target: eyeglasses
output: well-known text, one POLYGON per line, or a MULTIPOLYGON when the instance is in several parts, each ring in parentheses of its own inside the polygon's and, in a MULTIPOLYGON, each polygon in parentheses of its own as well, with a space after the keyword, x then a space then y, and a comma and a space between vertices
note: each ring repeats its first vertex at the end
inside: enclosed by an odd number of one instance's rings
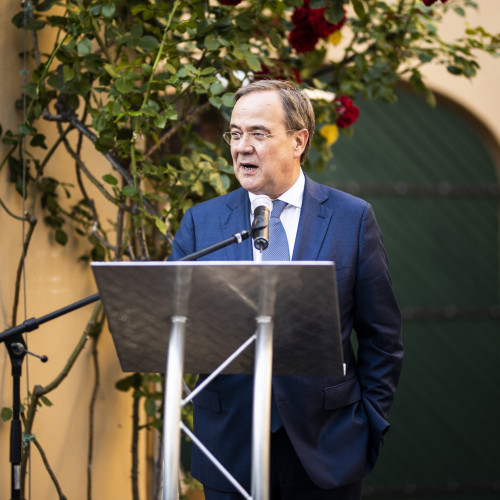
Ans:
POLYGON ((231 146, 236 146, 246 136, 248 143, 252 145, 263 143, 269 138, 280 134, 292 132, 295 130, 288 130, 286 131, 273 134, 269 134, 262 132, 244 132, 230 131, 223 133, 223 137, 226 143, 231 146))

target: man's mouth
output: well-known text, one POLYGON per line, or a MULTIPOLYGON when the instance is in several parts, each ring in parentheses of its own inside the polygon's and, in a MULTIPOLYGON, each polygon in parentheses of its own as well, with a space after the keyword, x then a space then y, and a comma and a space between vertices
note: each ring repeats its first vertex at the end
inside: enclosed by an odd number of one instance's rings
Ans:
POLYGON ((240 166, 243 170, 247 171, 251 171, 256 169, 258 168, 257 165, 249 163, 241 163, 240 166))

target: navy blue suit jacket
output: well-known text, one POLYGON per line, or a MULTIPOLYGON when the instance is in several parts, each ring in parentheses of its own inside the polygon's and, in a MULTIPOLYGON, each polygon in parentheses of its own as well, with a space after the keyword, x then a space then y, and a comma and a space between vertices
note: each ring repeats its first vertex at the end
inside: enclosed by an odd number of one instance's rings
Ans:
MULTIPOLYGON (((370 205, 363 200, 317 183, 306 177, 306 182, 293 260, 335 261, 336 267, 344 357, 347 368, 346 377, 273 376, 273 389, 284 426, 303 465, 314 482, 322 488, 332 488, 361 479, 375 464, 382 439, 389 427, 388 416, 400 374, 403 356, 400 313, 392 288, 380 232, 370 205), (353 328, 356 333, 358 346, 356 356, 350 338, 353 328)), ((195 433, 245 488, 250 489, 252 390, 253 378, 247 375, 221 375, 195 398, 194 419, 195 433)), ((250 205, 247 191, 240 189, 187 210, 175 238, 171 259, 175 260, 220 241, 250 226, 250 205)), ((210 488, 226 491, 234 491, 231 485, 197 448, 193 446, 192 475, 210 488)), ((240 244, 227 247, 206 256, 202 260, 253 260, 251 238, 240 244)))

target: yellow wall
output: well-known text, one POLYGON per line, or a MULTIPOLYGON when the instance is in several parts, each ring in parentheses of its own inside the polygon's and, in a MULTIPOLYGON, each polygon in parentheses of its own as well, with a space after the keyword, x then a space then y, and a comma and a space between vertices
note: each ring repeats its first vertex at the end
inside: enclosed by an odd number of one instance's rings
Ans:
MULTIPOLYGON (((86 498, 86 477, 88 409, 93 372, 88 346, 79 359, 68 380, 49 396, 54 406, 42 409, 36 419, 35 432, 41 443, 67 497, 72 499, 86 498)), ((130 484, 131 397, 115 390, 114 383, 122 376, 109 333, 104 332, 100 344, 101 380, 96 415, 93 484, 94 499, 131 499, 130 484)), ((96 292, 94 281, 86 266, 75 261, 82 249, 72 239, 65 248, 51 242, 41 219, 26 260, 26 318, 39 317, 96 292)), ((481 55, 480 62, 482 69, 478 77, 470 81, 452 76, 440 67, 425 70, 435 89, 460 103, 481 119, 500 143, 499 60, 481 55)), ((82 332, 93 306, 86 307, 44 325, 38 330, 28 335, 30 350, 50 357, 45 365, 34 359, 29 359, 29 384, 47 384, 59 372, 82 332)), ((11 105, 21 90, 23 61, 17 56, 23 49, 23 33, 11 25, 10 20, 20 5, 19 0, 5 0, 0 3, 0 122, 4 129, 15 127, 22 116, 11 105)), ((2 330, 10 325, 16 266, 19 260, 22 242, 22 226, 0 209, 0 260, 2 264, 0 295, 2 330)), ((31 482, 33 497, 39 500, 55 498, 54 488, 42 466, 38 453, 33 451, 31 482)), ((9 440, 9 425, 0 422, 0 498, 8 498, 10 489, 9 440)), ((498 30, 496 22, 500 17, 500 5, 497 0, 479 0, 481 10, 479 19, 468 19, 472 25, 480 24, 492 31, 498 30)), ((0 408, 11 405, 10 364, 4 348, 0 346, 0 408)), ((7 181, 7 169, 5 165, 0 173, 0 196, 13 212, 20 215, 23 209, 20 200, 7 181)), ((49 169, 67 177, 68 182, 75 182, 70 161, 61 154, 53 158, 49 169)), ((460 17, 451 14, 445 28, 452 36, 463 23, 460 17)), ((141 498, 145 498, 145 469, 141 463, 141 498)), ((25 361, 22 385, 25 397, 27 378, 25 361)), ((24 320, 24 303, 19 310, 18 323, 24 320)), ((6 153, 6 146, 0 144, 0 158, 6 153)), ((144 434, 140 443, 144 454, 144 434)))
MULTIPOLYGON (((87 498, 86 491, 89 408, 93 379, 92 359, 89 342, 67 380, 54 392, 48 396, 54 406, 41 408, 36 417, 34 431, 41 444, 66 496, 74 500, 87 498)), ((93 499, 132 498, 130 482, 131 466, 131 425, 132 403, 130 395, 119 392, 114 387, 115 382, 123 376, 108 332, 104 332, 100 341, 99 350, 101 377, 95 416, 93 475, 93 499)), ((39 222, 26 258, 26 317, 22 294, 17 323, 33 317, 37 318, 95 293, 97 289, 87 266, 76 261, 83 252, 79 244, 71 238, 66 247, 54 244, 38 210, 39 222)), ((93 304, 45 324, 28 335, 29 350, 49 356, 49 362, 44 364, 33 358, 28 358, 23 367, 22 398, 26 397, 28 377, 30 388, 35 384, 46 385, 60 372, 82 333, 91 313, 93 304)), ((14 109, 13 103, 20 95, 23 79, 22 75, 23 61, 18 55, 23 49, 23 34, 11 24, 10 20, 18 10, 20 2, 16 0, 0 1, 0 122, 4 130, 15 128, 23 115, 14 109)), ((16 268, 20 258, 22 245, 22 226, 0 209, 0 260, 2 264, 0 287, 1 331, 11 326, 12 305, 16 268)), ((44 468, 37 451, 33 450, 31 483, 32 497, 40 500, 57 498, 55 490, 44 468)), ((9 430, 11 424, 0 422, 0 498, 10 498, 9 430)), ((5 347, 0 347, 0 407, 10 407, 12 402, 10 363, 5 347)), ((7 180, 7 165, 0 171, 0 197, 17 216, 22 213, 21 200, 7 180)), ((72 161, 61 152, 50 161, 48 172, 57 172, 57 177, 64 175, 67 182, 76 183, 72 161)), ((141 465, 141 497, 145 499, 145 472, 144 461, 141 465)), ((141 454, 145 457, 145 433, 141 440, 141 454)), ((5 155, 8 147, 0 144, 0 158, 5 155)), ((48 128, 40 124, 41 131, 47 133, 48 128)))
MULTIPOLYGON (((449 74, 444 67, 429 66, 424 72, 432 83, 432 88, 455 101, 473 113, 490 131, 496 139, 497 143, 500 143, 500 94, 498 90, 500 86, 500 60, 485 54, 479 56, 478 61, 481 67, 477 76, 470 80, 449 74)), ((441 32, 447 41, 451 41, 459 36, 467 24, 472 27, 481 26, 492 33, 500 33, 500 2, 496 0, 478 0, 479 11, 468 16, 465 20, 451 11, 447 16, 441 32)))

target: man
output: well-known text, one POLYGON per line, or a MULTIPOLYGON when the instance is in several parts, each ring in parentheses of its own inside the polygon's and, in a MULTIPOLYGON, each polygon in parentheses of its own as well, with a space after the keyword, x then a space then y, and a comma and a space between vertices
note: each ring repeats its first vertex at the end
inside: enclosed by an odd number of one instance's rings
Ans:
MULTIPOLYGON (((315 126, 314 113, 307 95, 290 82, 262 80, 242 88, 236 93, 229 131, 224 137, 230 145, 235 174, 242 187, 231 193, 198 205, 187 211, 176 235, 171 258, 175 260, 220 241, 248 227, 251 221, 251 200, 261 194, 287 202, 280 219, 286 233, 290 257, 294 260, 334 261, 336 266, 343 349, 347 371, 345 377, 274 376, 272 386, 275 408, 281 420, 279 429, 271 434, 271 499, 360 499, 364 475, 374 466, 381 441, 389 426, 387 420, 400 374, 403 356, 400 313, 393 293, 380 232, 370 205, 362 200, 312 181, 303 174, 301 165, 307 156, 315 126), (357 335, 358 347, 356 357, 350 339, 353 328, 357 335)), ((194 417, 195 432, 208 448, 249 492, 250 486, 252 391, 253 378, 247 375, 224 375, 218 377, 195 398, 194 417)), ((207 500, 235 500, 241 498, 227 479, 193 446, 192 474, 203 483, 207 500)), ((207 255, 204 260, 254 260, 256 252, 250 239, 207 255)), ((274 236, 270 229, 269 247, 274 236)))

